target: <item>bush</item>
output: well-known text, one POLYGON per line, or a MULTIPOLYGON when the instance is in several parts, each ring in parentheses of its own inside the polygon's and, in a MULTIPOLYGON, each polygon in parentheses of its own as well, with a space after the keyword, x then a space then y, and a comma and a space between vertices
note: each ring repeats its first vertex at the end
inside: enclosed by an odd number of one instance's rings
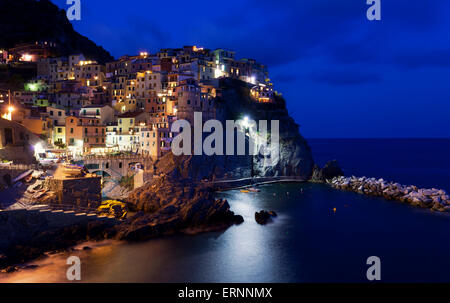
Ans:
POLYGON ((119 185, 126 188, 130 190, 133 190, 134 188, 134 180, 133 176, 126 176, 122 177, 119 183, 119 185))

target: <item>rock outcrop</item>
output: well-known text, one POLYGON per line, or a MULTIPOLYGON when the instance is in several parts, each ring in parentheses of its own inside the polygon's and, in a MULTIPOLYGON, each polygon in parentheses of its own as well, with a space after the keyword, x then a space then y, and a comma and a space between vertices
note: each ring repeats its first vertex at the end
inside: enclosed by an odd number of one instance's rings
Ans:
POLYGON ((226 120, 241 120, 246 116, 255 121, 267 120, 270 128, 270 121, 279 120, 279 150, 271 160, 261 155, 256 156, 248 155, 239 156, 235 155, 229 156, 225 155, 176 157, 169 155, 160 159, 156 165, 158 169, 157 174, 165 173, 175 165, 180 177, 189 178, 196 181, 204 179, 242 178, 257 177, 286 176, 296 176, 308 180, 311 176, 314 163, 310 148, 305 139, 299 134, 299 127, 289 115, 283 97, 275 95, 275 103, 259 103, 250 98, 250 87, 248 83, 233 79, 226 78, 220 80, 221 97, 217 98, 215 103, 216 109, 216 119, 222 122, 222 125, 226 126, 226 120))
POLYGON ((277 213, 273 211, 268 211, 262 210, 259 212, 255 212, 255 220, 258 224, 263 225, 267 224, 273 221, 272 219, 276 217, 277 217, 277 213))
POLYGON ((299 126, 289 114, 286 107, 285 101, 281 95, 275 94, 274 103, 258 103, 250 97, 250 87, 248 83, 233 79, 225 78, 220 81, 221 96, 216 103, 217 119, 221 121, 225 126, 225 120, 237 120, 241 119, 245 116, 254 121, 267 120, 270 128, 270 121, 275 120, 279 120, 279 134, 280 138, 279 142, 280 146, 278 155, 269 161, 264 156, 230 157, 219 157, 213 160, 215 163, 215 170, 231 176, 240 177, 244 177, 255 176, 259 177, 272 176, 298 176, 302 177, 306 180, 311 177, 314 163, 310 148, 305 140, 301 135, 299 131, 299 126))
POLYGON ((326 163, 326 165, 321 169, 317 164, 314 166, 313 173, 311 180, 311 181, 316 182, 324 182, 327 180, 333 179, 335 177, 344 176, 344 173, 338 163, 337 160, 333 160, 326 163))
POLYGON ((83 53, 87 59, 96 60, 102 64, 113 60, 112 56, 100 46, 80 34, 74 30, 72 25, 67 18, 65 11, 60 9, 49 0, 1 0, 0 5, 0 48, 10 48, 20 43, 33 43, 36 41, 47 41, 56 43, 58 47, 58 52, 60 56, 66 56, 78 53, 83 53))
POLYGON ((353 176, 351 177, 344 177, 340 176, 328 181, 331 186, 337 189, 352 191, 362 194, 383 197, 389 200, 396 200, 402 202, 408 203, 411 205, 438 211, 450 211, 450 197, 444 190, 434 189, 420 189, 417 187, 412 185, 410 186, 402 185, 398 183, 390 182, 381 179, 362 177, 358 178, 353 176))
POLYGON ((118 227, 118 238, 132 241, 149 239, 155 237, 178 232, 196 232, 222 229, 234 224, 238 224, 244 221, 240 215, 235 215, 230 209, 228 202, 224 199, 214 199, 214 192, 212 188, 207 185, 193 185, 191 181, 185 180, 180 181, 173 179, 169 176, 155 179, 142 187, 134 191, 126 200, 130 208, 139 211, 136 215, 128 219, 118 227))
POLYGON ((116 232, 114 227, 119 221, 109 219, 99 220, 94 218, 82 217, 77 217, 67 214, 56 214, 34 211, 19 210, 19 211, 0 212, 0 256, 0 268, 22 263, 31 260, 40 256, 46 252, 64 250, 82 241, 93 240, 100 240, 113 237, 116 232))

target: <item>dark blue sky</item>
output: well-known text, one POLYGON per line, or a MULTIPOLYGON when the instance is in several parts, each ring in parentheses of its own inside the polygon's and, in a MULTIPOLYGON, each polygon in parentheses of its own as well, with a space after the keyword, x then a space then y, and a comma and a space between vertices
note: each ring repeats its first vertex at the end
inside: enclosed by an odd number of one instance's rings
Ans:
MULTIPOLYGON (((197 45, 209 48, 228 48, 236 51, 238 57, 252 57, 267 65, 277 90, 285 95, 290 113, 301 126, 301 133, 307 137, 450 137, 450 0, 382 0, 382 20, 371 22, 366 19, 366 0, 299 0, 295 1, 257 0, 198 1, 100 0, 82 0, 82 20, 73 22, 75 29, 110 51, 116 57, 125 54, 136 54, 142 50, 154 52, 161 48, 197 45)), ((67 8, 66 0, 52 0, 62 8, 67 8)))

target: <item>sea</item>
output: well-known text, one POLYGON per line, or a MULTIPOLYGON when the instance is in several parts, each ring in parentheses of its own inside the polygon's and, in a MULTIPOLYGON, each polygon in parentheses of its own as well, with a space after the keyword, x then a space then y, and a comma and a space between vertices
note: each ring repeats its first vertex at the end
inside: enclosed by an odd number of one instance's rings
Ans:
MULTIPOLYGON (((98 243, 83 243, 93 249, 53 255, 32 262, 37 268, 0 276, 0 282, 66 282, 67 257, 74 254, 82 258, 82 282, 364 282, 368 282, 367 272, 372 264, 367 264, 367 259, 374 256, 380 259, 380 276, 382 282, 450 282, 450 214, 413 207, 403 203, 336 190, 322 184, 300 183, 262 185, 258 193, 245 193, 235 190, 219 193, 218 197, 228 199, 232 210, 244 217, 245 222, 221 232, 213 232, 196 235, 181 235, 132 244, 110 241, 98 243), (261 210, 275 210, 279 216, 271 223, 264 226, 256 224, 253 213, 261 210)), ((329 160, 337 159, 346 175, 375 177, 410 185, 429 188, 439 188, 450 192, 450 139, 308 139, 317 164, 323 165, 329 160)))

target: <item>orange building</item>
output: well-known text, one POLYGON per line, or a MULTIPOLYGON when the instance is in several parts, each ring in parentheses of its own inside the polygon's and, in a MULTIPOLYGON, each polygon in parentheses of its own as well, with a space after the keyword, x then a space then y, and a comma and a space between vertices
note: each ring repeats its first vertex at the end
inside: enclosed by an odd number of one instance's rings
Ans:
POLYGON ((76 153, 83 154, 92 152, 95 149, 100 149, 105 148, 106 134, 106 126, 100 123, 100 119, 91 117, 83 117, 68 116, 66 119, 66 142, 70 149, 72 149, 76 153))

